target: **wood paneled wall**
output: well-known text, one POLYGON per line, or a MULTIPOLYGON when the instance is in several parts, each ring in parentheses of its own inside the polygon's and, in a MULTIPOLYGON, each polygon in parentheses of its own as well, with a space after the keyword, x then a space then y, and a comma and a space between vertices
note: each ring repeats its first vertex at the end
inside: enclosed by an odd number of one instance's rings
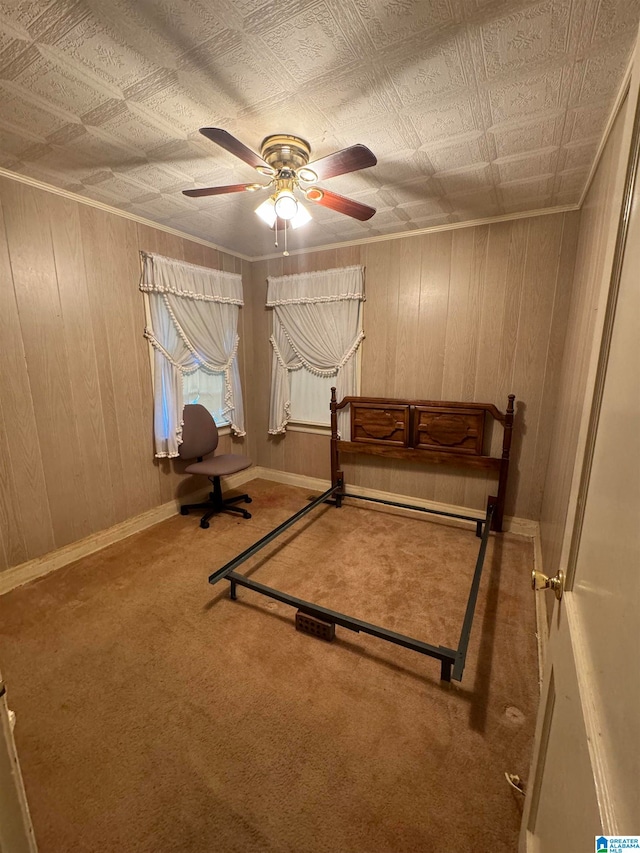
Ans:
MULTIPOLYGON (((145 323, 143 300, 137 286, 140 275, 139 249, 160 253, 215 268, 238 272, 248 281, 249 267, 236 258, 60 196, 5 179, 0 179, 0 338, 3 352, 0 361, 0 570, 24 562, 173 499, 193 478, 179 474, 181 464, 152 458, 152 394, 148 345, 142 334, 145 323)), ((242 309, 240 364, 245 389, 248 384, 247 364, 253 363, 251 323, 242 309)), ((220 443, 227 453, 233 448, 230 436, 220 443)))
POLYGON ((616 234, 622 198, 622 183, 620 179, 626 169, 625 158, 621 156, 626 103, 618 114, 591 186, 581 210, 581 222, 571 297, 564 325, 565 344, 561 359, 557 359, 556 403, 543 499, 540 515, 543 561, 546 574, 554 574, 559 567, 573 475, 580 427, 584 407, 588 370, 594 346, 594 331, 598 304, 603 287, 608 289, 612 262, 612 242, 616 234))
MULTIPOLYGON (((493 402, 504 410, 509 392, 517 394, 517 408, 511 483, 507 500, 507 515, 538 519, 554 414, 549 403, 555 399, 558 376, 555 369, 562 351, 580 216, 572 212, 391 240, 253 263, 251 292, 255 355, 250 409, 259 465, 322 478, 329 478, 328 438, 293 431, 280 438, 266 435, 271 364, 271 315, 266 306, 266 277, 361 263, 366 269, 361 394, 370 395, 493 402)), ((482 475, 471 476, 396 462, 362 458, 346 472, 350 483, 458 505, 482 507, 495 482, 482 475)))
MULTIPOLYGON (((142 334, 145 309, 138 289, 141 249, 243 274, 245 307, 240 313, 240 361, 248 435, 245 440, 223 438, 221 450, 247 452, 258 465, 314 477, 329 478, 328 437, 291 431, 282 437, 268 437, 267 428, 271 357, 271 313, 265 308, 267 276, 359 264, 366 267, 365 340, 361 346, 363 395, 487 401, 504 408, 509 391, 517 395, 516 430, 507 514, 536 519, 542 515, 549 554, 566 500, 568 468, 555 477, 575 441, 576 426, 563 406, 557 418, 554 407, 559 397, 580 393, 574 378, 584 367, 594 283, 585 285, 572 297, 573 268, 579 239, 577 281, 596 278, 598 236, 616 204, 606 197, 619 131, 615 129, 584 212, 559 214, 322 251, 252 263, 120 217, 8 179, 0 179, 0 329, 4 356, 0 364, 0 570, 38 556, 177 497, 192 485, 177 463, 152 458, 151 382, 148 348, 142 334)), ((347 468, 349 482, 396 493, 480 508, 495 484, 484 476, 361 458, 347 468)))

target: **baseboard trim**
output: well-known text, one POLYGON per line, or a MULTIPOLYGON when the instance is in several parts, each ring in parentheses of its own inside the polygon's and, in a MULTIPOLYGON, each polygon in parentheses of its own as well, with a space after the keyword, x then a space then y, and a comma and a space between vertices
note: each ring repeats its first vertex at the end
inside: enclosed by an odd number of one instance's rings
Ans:
MULTIPOLYGON (((0 574, 0 595, 41 577, 171 517, 179 512, 180 503, 199 497, 195 495, 168 502, 104 530, 96 532, 88 537, 6 570, 0 574)), ((253 479, 260 478, 284 484, 325 492, 331 481, 259 466, 254 466, 224 479, 227 488, 236 488, 253 479)), ((368 488, 361 487, 357 490, 364 496, 384 500, 395 500, 438 511, 469 514, 480 519, 484 517, 480 511, 471 511, 467 508, 368 488)), ((537 522, 527 519, 505 517, 505 530, 516 534, 539 539, 539 526, 537 522)), ((459 522, 472 528, 474 522, 459 522)))
MULTIPOLYGON (((393 500, 412 504, 416 506, 441 512, 450 512, 471 515, 480 519, 484 519, 484 513, 479 510, 471 510, 467 507, 449 504, 363 487, 357 487, 358 492, 364 496, 382 500, 393 500)), ((256 467, 250 470, 257 472, 254 476, 290 485, 322 491, 330 487, 330 481, 263 467, 256 467)), ((508 532, 533 538, 539 535, 539 525, 537 521, 515 517, 504 517, 504 530, 508 532)), ((474 522, 459 522, 472 527, 474 522)))
MULTIPOLYGON (((165 520, 177 514, 180 509, 180 504, 192 500, 196 502, 202 497, 202 489, 191 495, 185 495, 179 500, 173 500, 158 506, 106 529, 95 533, 83 539, 6 570, 0 574, 0 596, 20 586, 44 576, 71 563, 165 520)), ((226 488, 236 488, 256 476, 254 467, 225 478, 226 488)))

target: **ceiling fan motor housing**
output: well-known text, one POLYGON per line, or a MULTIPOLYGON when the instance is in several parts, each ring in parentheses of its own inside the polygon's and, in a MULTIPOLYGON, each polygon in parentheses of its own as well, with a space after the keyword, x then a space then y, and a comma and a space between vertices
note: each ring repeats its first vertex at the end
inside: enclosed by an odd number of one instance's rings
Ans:
POLYGON ((271 167, 277 171, 284 169, 296 170, 306 165, 309 161, 311 148, 308 142, 301 138, 291 135, 278 134, 266 137, 261 144, 261 156, 271 167))

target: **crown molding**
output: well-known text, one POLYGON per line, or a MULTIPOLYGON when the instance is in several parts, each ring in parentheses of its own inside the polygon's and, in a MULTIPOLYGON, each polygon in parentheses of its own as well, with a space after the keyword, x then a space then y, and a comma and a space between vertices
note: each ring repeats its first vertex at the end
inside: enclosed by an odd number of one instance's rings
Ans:
POLYGON ((0 177, 4 177, 17 182, 58 195, 80 204, 86 205, 149 227, 225 253, 232 256, 245 261, 251 261, 255 259, 211 242, 156 222, 109 205, 54 186, 33 178, 15 173, 0 166, 0 177))
MULTIPOLYGON (((494 216, 477 219, 439 225, 390 234, 364 238, 355 240, 309 247, 302 249, 289 251, 289 256, 300 255, 308 253, 387 241, 395 239, 401 239, 428 234, 470 227, 474 227, 502 222, 579 210, 580 204, 571 204, 494 216)), ((282 252, 253 257, 249 260, 253 262, 282 258, 284 254, 282 252)))

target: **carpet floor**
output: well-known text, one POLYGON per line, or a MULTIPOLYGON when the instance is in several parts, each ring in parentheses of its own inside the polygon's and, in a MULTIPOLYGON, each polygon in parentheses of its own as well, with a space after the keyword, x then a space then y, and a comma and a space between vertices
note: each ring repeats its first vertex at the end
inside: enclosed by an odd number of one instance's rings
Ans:
MULTIPOLYGON (((528 581, 533 559, 532 540, 508 534, 491 535, 463 682, 442 685, 439 662, 377 639, 338 628, 332 644, 294 631, 294 609, 239 587, 237 601, 229 601, 227 581, 212 588, 206 576, 305 504, 309 491, 256 479, 246 486, 253 499, 251 521, 228 515, 215 517, 209 530, 200 530, 196 516, 177 516, 0 597, 0 663, 17 720, 15 735, 40 853, 420 853, 516 853, 523 798, 506 783, 505 772, 527 777, 538 697, 534 604, 528 581)), ((474 530, 357 506, 319 507, 239 570, 264 584, 438 645, 456 647, 479 542, 474 530)))

